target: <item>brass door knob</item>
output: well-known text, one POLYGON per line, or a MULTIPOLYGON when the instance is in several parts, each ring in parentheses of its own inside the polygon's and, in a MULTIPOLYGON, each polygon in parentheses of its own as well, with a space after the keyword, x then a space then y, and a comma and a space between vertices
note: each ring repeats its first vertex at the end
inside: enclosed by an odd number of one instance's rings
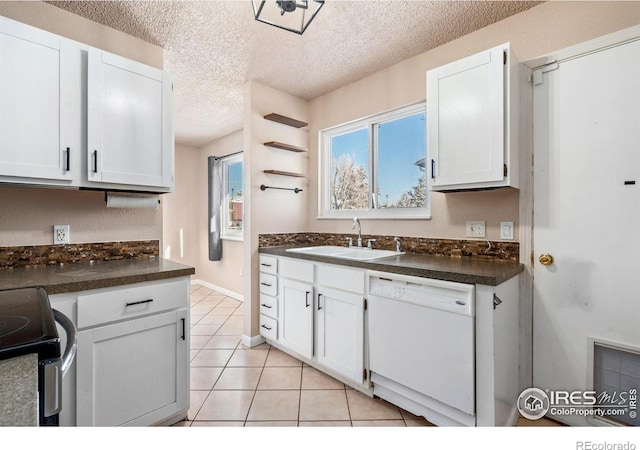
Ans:
POLYGON ((553 256, 547 253, 544 253, 539 256, 539 261, 542 265, 547 266, 553 264, 554 260, 553 256))

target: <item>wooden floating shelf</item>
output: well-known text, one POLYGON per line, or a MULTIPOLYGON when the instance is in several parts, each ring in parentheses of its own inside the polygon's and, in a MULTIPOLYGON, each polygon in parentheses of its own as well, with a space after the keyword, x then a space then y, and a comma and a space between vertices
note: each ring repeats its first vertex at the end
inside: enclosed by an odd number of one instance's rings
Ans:
POLYGON ((292 177, 296 177, 303 178, 306 176, 305 175, 297 173, 284 171, 276 170, 264 170, 264 173, 271 174, 287 176, 292 177))
POLYGON ((263 145, 274 148, 295 152, 307 152, 307 149, 288 144, 273 141, 269 142, 265 142, 263 145))
POLYGON ((274 113, 270 113, 272 114, 264 115, 264 119, 280 123, 297 128, 301 128, 309 125, 305 122, 304 122, 284 116, 274 113))

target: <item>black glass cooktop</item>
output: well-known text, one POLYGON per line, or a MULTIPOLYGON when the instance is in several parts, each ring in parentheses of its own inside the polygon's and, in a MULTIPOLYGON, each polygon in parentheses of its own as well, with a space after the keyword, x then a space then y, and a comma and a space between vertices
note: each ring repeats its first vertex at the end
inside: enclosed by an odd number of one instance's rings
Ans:
POLYGON ((31 353, 38 353, 40 360, 58 358, 60 354, 60 340, 58 335, 52 310, 46 292, 41 288, 25 288, 0 291, 0 359, 6 359, 31 353))

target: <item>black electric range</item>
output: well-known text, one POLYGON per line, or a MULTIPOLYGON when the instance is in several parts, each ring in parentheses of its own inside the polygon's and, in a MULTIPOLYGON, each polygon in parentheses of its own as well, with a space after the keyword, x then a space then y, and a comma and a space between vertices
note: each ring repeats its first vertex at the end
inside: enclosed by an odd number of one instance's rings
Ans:
POLYGON ((46 291, 42 288, 24 288, 0 291, 0 360, 8 359, 32 353, 38 354, 38 371, 39 425, 57 425, 60 411, 59 396, 61 388, 61 357, 60 338, 58 334, 53 312, 46 291))

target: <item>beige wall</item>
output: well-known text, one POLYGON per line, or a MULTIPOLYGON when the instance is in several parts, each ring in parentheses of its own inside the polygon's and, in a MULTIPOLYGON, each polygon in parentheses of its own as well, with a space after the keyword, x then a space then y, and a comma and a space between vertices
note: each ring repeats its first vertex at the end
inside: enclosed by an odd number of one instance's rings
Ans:
MULTIPOLYGON (((309 206, 307 227, 309 231, 350 232, 350 221, 317 220, 318 206, 317 191, 318 151, 317 132, 322 129, 404 105, 427 100, 425 73, 430 69, 509 41, 517 57, 522 61, 640 23, 640 2, 549 2, 499 22, 327 94, 310 102, 309 206)), ((494 191, 459 193, 432 193, 431 198, 432 220, 363 220, 363 232, 367 234, 400 235, 442 238, 465 238, 465 221, 470 220, 486 220, 488 239, 499 240, 499 221, 514 221, 518 226, 518 190, 500 190, 494 191)))
MULTIPOLYGON (((70 224, 70 242, 77 243, 162 239, 162 210, 106 209, 103 193, 99 192, 28 188, 0 187, 0 246, 53 244, 53 224, 70 224)), ((162 67, 163 49, 41 2, 2 2, 0 4, 0 15, 32 25, 108 51, 158 67, 162 67)))
POLYGON ((245 279, 244 283, 245 305, 245 322, 244 333, 248 338, 259 335, 258 319, 259 315, 258 268, 258 234, 263 233, 294 232, 304 231, 307 226, 306 222, 307 206, 313 191, 306 178, 294 178, 277 175, 265 174, 264 170, 273 169, 307 174, 308 160, 307 153, 296 153, 263 146, 264 142, 277 141, 306 148, 310 137, 305 129, 299 129, 266 120, 262 117, 270 113, 276 113, 304 121, 308 121, 308 103, 300 99, 256 82, 251 81, 245 84, 245 102, 243 144, 245 151, 245 236, 244 255, 245 279), (272 190, 260 191, 260 184, 271 186, 291 188, 297 187, 302 188, 303 192, 296 194, 290 191, 272 190))
POLYGON ((207 157, 212 156, 223 156, 243 150, 243 134, 241 130, 198 148, 182 145, 176 145, 176 177, 175 192, 164 195, 163 222, 163 254, 165 258, 193 266, 197 270, 192 279, 202 281, 208 285, 237 298, 243 298, 243 242, 239 241, 223 240, 223 257, 221 261, 208 261, 208 172, 207 157), (181 246, 180 235, 182 231, 182 257, 180 252, 181 246))
MULTIPOLYGON (((163 203, 163 244, 162 253, 165 258, 196 267, 199 257, 198 232, 195 221, 196 212, 200 208, 197 189, 196 176, 198 172, 198 148, 182 145, 175 145, 175 192, 162 195, 163 203)), ((199 278, 200 272, 196 271, 195 278, 199 278)))
POLYGON ((207 157, 212 156, 223 156, 238 152, 243 150, 243 134, 241 130, 203 146, 198 150, 196 175, 198 206, 196 210, 196 225, 198 248, 198 254, 196 278, 237 294, 243 297, 243 258, 244 260, 243 249, 244 241, 223 240, 221 261, 212 262, 208 258, 208 172, 207 157))

